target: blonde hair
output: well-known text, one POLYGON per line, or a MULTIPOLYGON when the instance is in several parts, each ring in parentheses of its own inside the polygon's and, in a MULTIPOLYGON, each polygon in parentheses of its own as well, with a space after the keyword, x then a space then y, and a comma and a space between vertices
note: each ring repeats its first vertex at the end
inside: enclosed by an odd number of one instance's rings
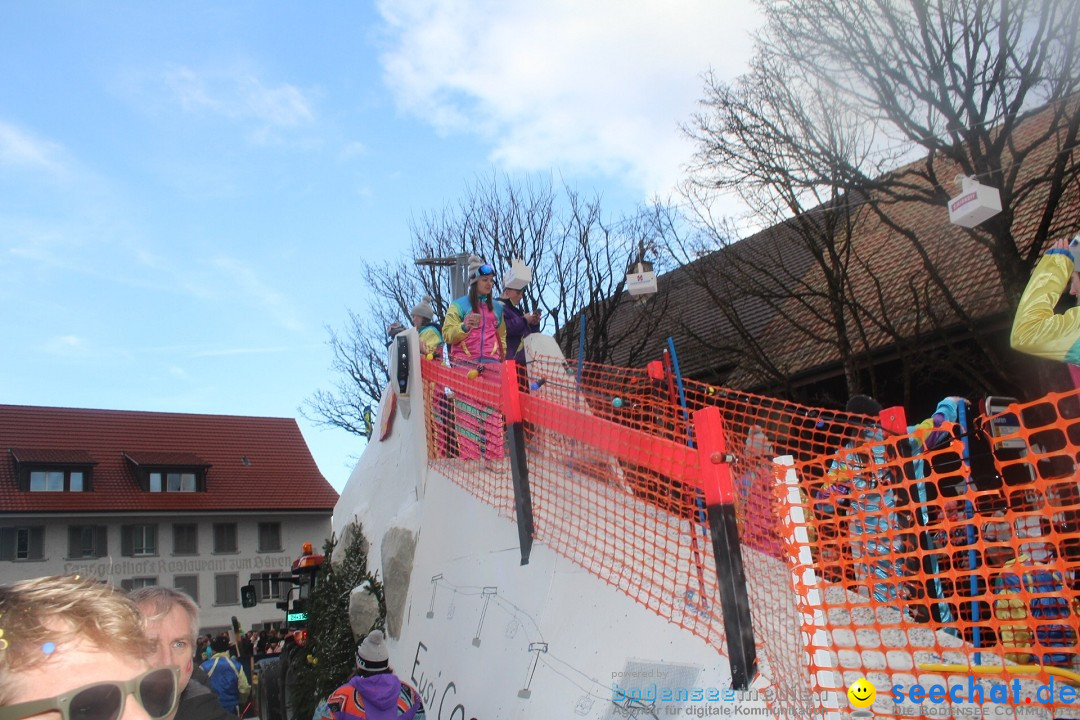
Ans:
POLYGON ((70 575, 41 577, 0 587, 0 629, 4 630, 0 644, 0 706, 10 701, 11 674, 32 668, 46 661, 55 650, 62 650, 63 644, 78 639, 108 653, 131 658, 147 658, 153 651, 153 646, 147 639, 142 618, 135 604, 120 590, 113 586, 77 576, 70 575))

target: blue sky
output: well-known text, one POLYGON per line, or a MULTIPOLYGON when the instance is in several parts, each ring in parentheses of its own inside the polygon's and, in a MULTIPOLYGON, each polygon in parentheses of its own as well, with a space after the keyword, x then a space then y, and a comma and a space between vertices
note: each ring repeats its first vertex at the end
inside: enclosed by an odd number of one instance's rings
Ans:
POLYGON ((478 176, 542 172, 588 193, 599 191, 612 214, 671 189, 691 149, 678 131, 701 94, 701 75, 710 67, 725 78, 742 72, 758 15, 745 0, 555 0, 540 2, 398 0, 393 2, 0 2, 0 324, 6 352, 0 353, 0 403, 296 417, 324 476, 340 490, 364 442, 341 431, 317 428, 298 417, 297 406, 330 380, 326 325, 341 327, 348 307, 361 311, 367 300, 359 272, 362 259, 395 260, 409 253, 409 219, 454 203, 478 176))

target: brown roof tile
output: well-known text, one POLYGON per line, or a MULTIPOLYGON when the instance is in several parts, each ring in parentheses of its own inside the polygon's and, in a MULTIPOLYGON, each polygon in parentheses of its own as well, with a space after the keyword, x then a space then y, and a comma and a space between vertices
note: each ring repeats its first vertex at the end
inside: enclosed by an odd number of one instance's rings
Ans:
MULTIPOLYGON (((782 223, 658 277, 659 292, 672 294, 668 315, 652 344, 657 358, 665 345, 662 335, 671 334, 677 345, 684 375, 716 378, 733 388, 754 388, 760 384, 748 352, 739 353, 740 337, 733 324, 716 309, 715 294, 728 299, 737 313, 737 321, 756 338, 769 362, 789 377, 841 363, 838 345, 823 339, 836 335, 820 316, 795 299, 777 303, 726 288, 701 286, 711 264, 726 263, 733 257, 749 259, 748 267, 759 266, 759 279, 772 274, 820 289, 826 280, 820 267, 811 259, 807 247, 782 223)), ((865 345, 855 351, 876 350, 894 343, 893 334, 914 339, 959 321, 931 281, 918 249, 867 207, 858 214, 851 239, 857 260, 849 278, 855 298, 889 317, 893 333, 868 325, 865 345), (914 300, 918 292, 934 311, 932 324, 914 300)), ((890 220, 916 233, 931 265, 938 271, 966 313, 985 322, 1006 323, 1014 301, 1004 290, 995 258, 965 230, 950 223, 945 203, 898 202, 888 208, 890 220)), ((1034 235, 1046 203, 1046 185, 1033 184, 1032 189, 1018 191, 1011 208, 1011 230, 1024 255, 1023 238, 1034 235)), ((1078 153, 1077 148, 1064 148, 1057 137, 1049 137, 1026 156, 1017 187, 1049 165, 1060 153, 1078 153)), ((1047 134, 1049 111, 1033 115, 1015 127, 1013 147, 1031 145, 1047 134)), ((1056 232, 1075 231, 1080 210, 1080 193, 1068 193, 1055 211, 1056 232)), ((609 333, 633 335, 637 323, 629 301, 609 327, 609 333)), ((956 167, 939 160, 934 165, 935 176, 950 180, 960 173, 956 167)), ((927 164, 925 158, 896 171, 914 182, 910 169, 927 164)), ((614 363, 624 362, 616 350, 614 363)))
POLYGON ((89 453, 83 450, 63 450, 39 448, 13 448, 8 451, 16 462, 29 463, 46 463, 64 465, 92 465, 96 462, 89 453))
POLYGON ((95 511, 128 512, 254 510, 279 511, 293 510, 330 511, 339 497, 319 471, 294 419, 0 405, 0 447, 18 448, 0 461, 0 513, 95 511), (14 457, 24 458, 24 462, 74 462, 73 458, 90 458, 95 464, 92 493, 48 493, 17 490, 14 457), (124 457, 125 453, 147 464, 167 463, 209 465, 206 493, 151 493, 140 490, 133 467, 124 457))
POLYGON ((129 452, 125 451, 123 455, 136 465, 141 466, 164 466, 187 467, 205 467, 211 465, 195 453, 173 452, 149 452, 143 451, 129 452))

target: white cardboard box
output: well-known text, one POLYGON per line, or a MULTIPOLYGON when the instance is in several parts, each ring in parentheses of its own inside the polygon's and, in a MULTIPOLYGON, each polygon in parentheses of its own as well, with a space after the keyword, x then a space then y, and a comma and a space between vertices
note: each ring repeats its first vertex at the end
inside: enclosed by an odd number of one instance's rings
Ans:
POLYGON ((969 178, 963 178, 963 190, 960 195, 950 200, 949 205, 949 216, 952 223, 967 228, 972 228, 1002 211, 999 189, 983 185, 969 178))

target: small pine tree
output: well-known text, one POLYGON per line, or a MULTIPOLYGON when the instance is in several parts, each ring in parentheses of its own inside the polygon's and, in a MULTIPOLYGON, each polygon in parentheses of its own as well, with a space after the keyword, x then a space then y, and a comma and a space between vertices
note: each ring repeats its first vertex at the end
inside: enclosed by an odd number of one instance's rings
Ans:
POLYGON ((349 600, 351 591, 363 583, 368 582, 379 602, 379 617, 371 629, 384 627, 386 610, 382 584, 378 581, 376 573, 369 572, 367 564, 367 545, 360 522, 354 520, 342 535, 352 538, 342 560, 336 564, 329 562, 339 539, 332 535, 326 542, 322 551, 326 560, 309 600, 306 658, 297 663, 297 671, 291 691, 296 720, 307 720, 312 717, 318 702, 346 682, 355 668, 355 654, 356 646, 349 620, 349 600))

